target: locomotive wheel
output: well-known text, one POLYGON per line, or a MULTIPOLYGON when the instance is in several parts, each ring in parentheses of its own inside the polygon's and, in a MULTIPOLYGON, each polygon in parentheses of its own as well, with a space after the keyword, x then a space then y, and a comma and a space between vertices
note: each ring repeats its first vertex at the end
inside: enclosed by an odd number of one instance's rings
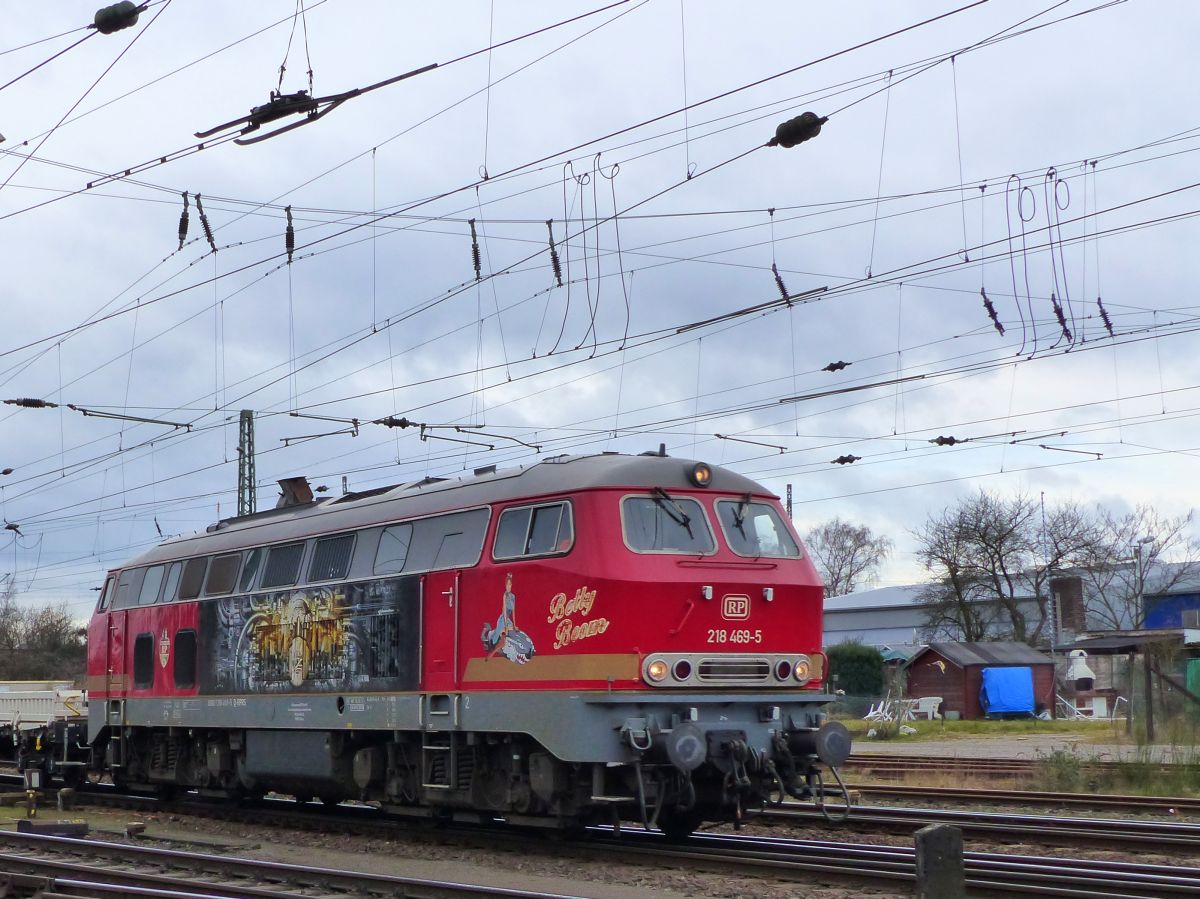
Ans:
POLYGON ((87 780, 87 773, 82 769, 75 766, 63 769, 62 776, 64 787, 77 790, 83 787, 87 780))
POLYGON ((157 784, 153 786, 152 792, 155 797, 161 801, 166 802, 171 802, 176 798, 177 790, 177 785, 173 784, 157 784))
POLYGON ((688 837, 699 827, 704 819, 696 810, 686 812, 666 811, 660 815, 658 824, 659 828, 668 839, 673 842, 683 841, 688 837))

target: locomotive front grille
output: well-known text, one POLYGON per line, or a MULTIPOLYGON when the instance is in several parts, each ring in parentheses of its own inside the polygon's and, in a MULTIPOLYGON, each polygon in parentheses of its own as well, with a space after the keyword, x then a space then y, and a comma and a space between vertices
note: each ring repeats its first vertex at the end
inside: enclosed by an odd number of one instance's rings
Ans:
POLYGON ((736 683, 757 683, 766 682, 771 676, 771 666, 769 661, 763 658, 726 657, 702 659, 697 666, 697 679, 703 682, 736 683))

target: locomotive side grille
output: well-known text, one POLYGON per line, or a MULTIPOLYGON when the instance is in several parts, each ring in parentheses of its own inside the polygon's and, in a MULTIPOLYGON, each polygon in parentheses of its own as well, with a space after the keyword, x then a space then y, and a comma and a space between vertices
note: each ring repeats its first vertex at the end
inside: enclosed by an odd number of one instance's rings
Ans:
POLYGON ((461 790, 470 790, 472 786, 475 771, 474 754, 468 749, 459 753, 457 757, 457 788, 461 790))
POLYGON ((154 741, 151 747, 150 760, 150 768, 156 772, 163 772, 170 773, 174 771, 178 761, 178 747, 175 740, 168 738, 162 738, 154 741))
POLYGON ((769 679, 771 671, 770 664, 767 659, 748 657, 703 658, 697 667, 697 676, 700 681, 728 683, 752 683, 765 682, 769 679))

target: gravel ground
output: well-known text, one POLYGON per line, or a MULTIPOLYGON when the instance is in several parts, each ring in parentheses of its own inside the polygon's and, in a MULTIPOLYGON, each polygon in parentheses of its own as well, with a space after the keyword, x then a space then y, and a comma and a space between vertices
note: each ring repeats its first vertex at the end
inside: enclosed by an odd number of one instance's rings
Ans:
MULTIPOLYGON (((528 847, 524 850, 464 848, 452 840, 353 838, 343 835, 279 830, 168 813, 135 817, 148 827, 137 843, 263 859, 315 867, 328 867, 382 874, 428 878, 534 890, 590 899, 713 897, 719 899, 794 899, 799 895, 816 899, 848 899, 865 896, 887 899, 912 896, 908 889, 892 890, 755 877, 737 877, 646 862, 619 863, 582 858, 571 851, 570 844, 547 836, 531 835, 528 847)), ((90 809, 79 812, 92 822, 94 837, 106 839, 121 839, 130 814, 90 809)), ((830 831, 817 828, 795 830, 796 838, 829 839, 830 831)), ((780 830, 763 828, 760 832, 780 835, 780 830)), ((897 837, 895 843, 911 845, 911 840, 897 837)), ((893 842, 888 837, 876 842, 893 842)))
MULTIPOLYGON (((747 899, 793 899, 798 896, 831 899, 911 897, 905 886, 888 889, 719 874, 634 859, 621 863, 579 857, 569 844, 544 835, 532 835, 523 849, 463 847, 450 835, 444 840, 398 836, 394 839, 360 838, 238 824, 169 813, 139 817, 148 827, 139 842, 314 866, 528 889, 587 899, 621 899, 625 897, 747 899)), ((1127 853, 969 840, 967 850, 1073 858, 1120 859, 1176 866, 1200 866, 1200 855, 1139 852, 1135 857, 1127 853)), ((851 829, 810 826, 786 827, 750 824, 743 828, 742 834, 890 845, 912 846, 911 836, 856 833, 851 829)), ((87 810, 97 838, 118 838, 130 813, 87 810)))

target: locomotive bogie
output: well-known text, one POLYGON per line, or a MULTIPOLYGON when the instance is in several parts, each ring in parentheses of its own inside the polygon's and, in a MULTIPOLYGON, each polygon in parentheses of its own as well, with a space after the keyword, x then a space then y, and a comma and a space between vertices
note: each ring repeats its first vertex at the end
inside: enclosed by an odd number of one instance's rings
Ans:
POLYGON ((825 724, 820 581, 774 496, 730 471, 666 457, 563 457, 509 472, 484 472, 460 482, 425 481, 223 521, 198 536, 169 541, 108 576, 89 630, 89 760, 124 782, 246 795, 275 791, 327 799, 361 799, 396 808, 542 818, 566 823, 634 818, 682 832, 694 821, 736 817, 745 807, 807 791, 821 765, 837 766, 849 747, 844 733, 825 724))

